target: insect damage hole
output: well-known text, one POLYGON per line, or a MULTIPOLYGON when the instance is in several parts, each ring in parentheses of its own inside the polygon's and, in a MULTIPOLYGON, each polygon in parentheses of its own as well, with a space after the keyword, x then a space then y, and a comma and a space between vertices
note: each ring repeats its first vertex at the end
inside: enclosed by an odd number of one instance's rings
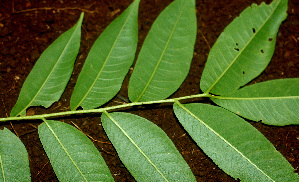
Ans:
POLYGON ((255 28, 252 28, 252 32, 255 33, 256 32, 255 28))
POLYGON ((264 50, 262 48, 261 51, 262 55, 264 52, 264 50))
POLYGON ((242 73, 244 76, 245 72, 245 71, 243 71, 242 73))
POLYGON ((271 41, 274 39, 270 37, 270 38, 267 40, 271 42, 271 41))
POLYGON ((234 50, 239 51, 240 49, 238 47, 238 43, 235 43, 237 47, 234 48, 234 50))

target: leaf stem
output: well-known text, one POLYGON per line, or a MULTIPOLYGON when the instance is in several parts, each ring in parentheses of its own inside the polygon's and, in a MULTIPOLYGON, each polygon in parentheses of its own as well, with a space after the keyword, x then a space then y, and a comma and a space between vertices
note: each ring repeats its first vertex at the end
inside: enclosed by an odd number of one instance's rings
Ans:
POLYGON ((31 120, 42 119, 46 118, 62 116, 69 115, 81 114, 92 113, 101 113, 105 111, 109 111, 117 109, 130 107, 134 106, 147 105, 154 104, 169 103, 173 103, 176 101, 180 100, 184 100, 194 98, 207 97, 211 97, 211 95, 206 93, 202 93, 204 94, 199 94, 187 96, 180 97, 171 99, 167 99, 154 101, 140 102, 136 102, 130 103, 114 106, 102 108, 85 110, 68 111, 55 113, 45 114, 29 116, 11 117, 4 118, 0 118, 0 122, 10 121, 15 120, 31 120))

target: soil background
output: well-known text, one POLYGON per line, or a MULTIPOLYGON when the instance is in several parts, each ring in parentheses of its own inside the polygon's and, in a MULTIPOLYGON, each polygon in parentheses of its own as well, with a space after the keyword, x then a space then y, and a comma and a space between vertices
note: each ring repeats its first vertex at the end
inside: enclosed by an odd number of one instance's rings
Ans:
MULTIPOLYGON (((69 110, 69 100, 80 71, 91 47, 95 40, 108 25, 128 7, 132 0, 80 0, 75 1, 67 0, 0 0, 0 117, 7 117, 16 102, 23 83, 41 54, 56 38, 75 24, 83 10, 85 14, 82 29, 81 48, 75 64, 74 72, 68 85, 59 102, 47 109, 39 107, 28 108, 27 115, 56 112, 69 110)), ((196 4, 198 25, 198 32, 193 59, 189 75, 176 93, 170 97, 176 97, 200 93, 199 82, 210 48, 215 42, 217 38, 226 26, 247 7, 253 3, 261 4, 261 0, 223 0, 219 1, 197 0, 196 4)), ((164 130, 187 162, 198 181, 236 181, 220 169, 208 158, 183 129, 175 117, 170 104, 131 108, 125 111, 133 113, 148 119, 164 130)), ((289 0, 288 19, 280 27, 277 39, 276 48, 272 61, 262 74, 251 82, 252 83, 281 78, 293 78, 298 77, 299 61, 298 51, 299 31, 299 23, 298 18, 299 2, 295 0, 289 0)), ((13 121, 0 124, 1 129, 6 127, 15 133, 25 145, 29 155, 32 181, 58 181, 39 140, 37 128, 41 121, 13 121)), ((88 115, 59 118, 59 120, 78 127, 91 138, 94 144, 101 153, 116 181, 135 181, 119 159, 115 150, 109 141, 102 128, 99 114, 88 115)), ((270 126, 257 122, 249 122, 267 137, 276 148, 290 162, 297 173, 299 166, 299 126, 286 126, 282 127, 270 126)), ((139 40, 137 54, 153 22, 158 15, 173 0, 141 0, 139 12, 139 40)), ((130 72, 125 80, 119 95, 127 98, 127 88, 130 72)), ((123 101, 116 97, 105 106, 122 104, 123 101)), ((193 101, 213 104, 207 99, 199 99, 193 101)), ((272 2, 267 0, 266 4, 272 2)))

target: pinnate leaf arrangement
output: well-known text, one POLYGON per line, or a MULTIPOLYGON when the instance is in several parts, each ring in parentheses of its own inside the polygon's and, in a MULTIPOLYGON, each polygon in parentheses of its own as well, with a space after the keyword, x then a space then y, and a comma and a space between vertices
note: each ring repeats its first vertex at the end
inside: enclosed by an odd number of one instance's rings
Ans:
MULTIPOLYGON (((117 152, 120 159, 136 181, 197 181, 187 164, 168 136, 156 125, 147 119, 123 111, 134 106, 164 103, 173 103, 173 110, 178 120, 185 130, 210 159, 231 177, 245 181, 299 181, 299 177, 289 163, 262 134, 242 118, 254 121, 260 121, 269 125, 282 126, 299 124, 299 78, 293 78, 273 80, 247 85, 252 80, 262 73, 269 63, 273 55, 279 26, 287 17, 288 0, 275 0, 270 4, 253 4, 247 8, 225 28, 210 51, 200 82, 201 93, 177 98, 168 98, 181 86, 187 75, 193 58, 197 27, 195 0, 175 0, 163 10, 152 25, 139 53, 128 86, 129 103, 108 107, 101 107, 117 95, 125 78, 134 62, 138 38, 138 12, 140 0, 134 0, 131 5, 104 30, 92 46, 77 80, 70 102, 70 111, 30 116, 26 116, 26 110, 33 106, 42 106, 47 108, 60 99, 72 74, 75 61, 80 48, 81 30, 84 14, 82 13, 77 23, 53 42, 40 57, 24 83, 17 102, 7 118, 0 118, 1 123, 6 121, 38 119, 43 121, 38 128, 39 137, 56 175, 59 181, 115 181, 100 153, 86 135, 74 127, 60 121, 46 119, 85 113, 102 113, 101 118, 102 125, 107 135, 117 152), (218 106, 201 103, 180 103, 183 99, 208 97, 218 106)), ((30 181, 30 174, 28 154, 20 139, 7 129, 0 130, 0 181, 30 181)))

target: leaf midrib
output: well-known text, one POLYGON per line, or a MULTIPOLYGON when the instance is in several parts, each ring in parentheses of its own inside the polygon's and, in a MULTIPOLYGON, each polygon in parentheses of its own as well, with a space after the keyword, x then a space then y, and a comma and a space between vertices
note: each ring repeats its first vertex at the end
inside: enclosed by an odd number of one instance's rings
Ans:
POLYGON ((88 182, 88 181, 83 173, 80 169, 77 164, 72 157, 68 152, 67 150, 62 143, 59 138, 56 134, 52 128, 44 118, 43 120, 45 124, 46 124, 48 128, 51 132, 61 147, 66 154, 69 158, 75 167, 86 182, 88 182))
POLYGON ((180 102, 177 101, 176 104, 188 113, 197 120, 204 126, 209 130, 211 131, 224 142, 228 145, 241 156, 250 164, 253 166, 264 175, 270 180, 272 181, 276 181, 269 176, 261 169, 248 158, 247 157, 243 155, 243 153, 236 148, 229 142, 214 130, 203 121, 194 114, 180 103, 180 102))
POLYGON ((217 96, 212 97, 216 99, 227 100, 270 100, 285 99, 299 99, 299 96, 286 96, 274 97, 276 96, 272 97, 229 97, 217 96))
MULTIPOLYGON (((225 74, 238 59, 239 57, 247 47, 257 35, 259 32, 264 26, 272 16, 281 2, 281 0, 274 9, 273 7, 273 11, 271 13, 260 27, 249 40, 245 45, 239 52, 233 60, 228 66, 216 80, 211 86, 205 93, 210 93, 210 92, 213 88, 221 79, 225 74)), ((273 4, 268 5, 270 6, 273 4)))
POLYGON ((0 162, 2 174, 3 180, 5 182, 6 181, 4 168, 3 165, 2 159, 2 155, 0 155, 0 162))
POLYGON ((41 90, 43 89, 45 85, 48 81, 54 71, 61 59, 65 52, 65 51, 71 42, 71 41, 76 33, 79 27, 80 29, 80 26, 78 26, 82 20, 82 14, 77 25, 75 26, 77 26, 73 33, 71 37, 68 41, 62 52, 59 57, 57 61, 50 72, 46 79, 43 83, 42 85, 33 98, 26 106, 26 107, 19 112, 16 116, 17 116, 24 112, 27 108, 31 106, 31 104, 35 101, 36 97, 40 94, 41 90))
POLYGON ((95 78, 92 84, 89 88, 88 90, 79 102, 74 108, 75 111, 81 104, 82 104, 89 94, 94 87, 94 86, 98 80, 98 79, 101 75, 111 55, 118 40, 124 28, 127 24, 128 19, 131 17, 132 13, 132 12, 134 9, 135 8, 131 7, 131 10, 126 19, 125 22, 121 28, 121 29, 118 34, 108 54, 99 72, 95 78))
POLYGON ((179 19, 180 19, 184 9, 187 3, 187 0, 185 0, 185 3, 180 12, 179 16, 177 18, 173 28, 170 35, 169 36, 165 46, 159 59, 152 74, 147 83, 145 86, 145 87, 141 93, 138 97, 134 102, 138 102, 140 99, 142 97, 149 86, 151 82, 152 81, 154 76, 157 71, 159 66, 166 51, 166 49, 167 49, 171 39, 172 39, 173 34, 179 21, 179 19))
POLYGON ((155 169, 162 177, 164 180, 168 182, 167 178, 164 175, 158 168, 150 159, 143 151, 135 142, 129 135, 114 119, 107 111, 104 111, 104 112, 108 117, 121 131, 129 140, 137 149, 146 159, 155 169))

